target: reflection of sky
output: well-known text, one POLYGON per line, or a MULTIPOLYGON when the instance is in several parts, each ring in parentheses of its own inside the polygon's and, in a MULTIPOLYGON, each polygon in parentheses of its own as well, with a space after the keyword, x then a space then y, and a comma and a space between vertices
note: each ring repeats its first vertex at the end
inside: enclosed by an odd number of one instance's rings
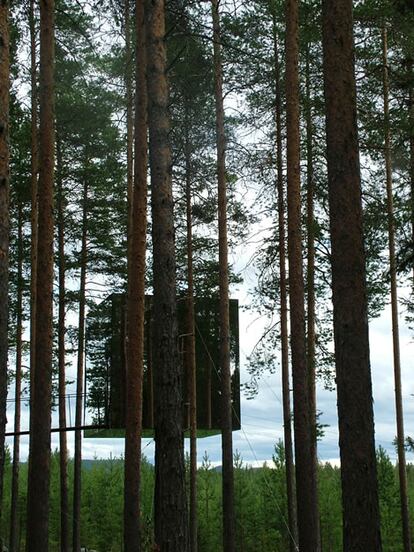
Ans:
MULTIPOLYGON (((252 400, 241 397, 242 421, 242 429, 234 433, 234 450, 240 452, 245 462, 254 463, 258 461, 270 460, 275 442, 283 437, 280 371, 275 374, 263 377, 259 384, 259 394, 252 400)), ((395 418, 391 331, 389 314, 384 312, 381 317, 371 323, 370 334, 377 446, 382 445, 395 460, 396 455, 392 444, 395 434, 395 418)), ((318 386, 318 409, 323 412, 319 422, 330 425, 325 430, 325 435, 318 446, 319 458, 323 461, 337 461, 339 455, 336 412, 336 395, 318 386)), ((401 322, 401 346, 403 391, 406 433, 412 435, 414 431, 414 394, 414 346, 409 332, 401 322)), ((246 313, 240 308, 241 382, 248 380, 245 369, 245 359, 256 343, 261 331, 261 322, 251 313, 246 313)), ((118 456, 123 454, 124 444, 123 439, 83 439, 83 458, 118 456)), ((220 463, 221 453, 221 441, 219 435, 198 440, 198 459, 200 463, 206 450, 212 463, 220 463)), ((146 438, 143 443, 143 452, 152 460, 154 450, 154 443, 146 438)), ((21 436, 21 455, 23 460, 27 458, 28 448, 28 436, 21 436)), ((22 429, 28 428, 28 411, 25 405, 22 412, 22 429)), ((8 413, 8 431, 12 431, 13 415, 11 404, 8 413)), ((52 437, 52 449, 58 449, 58 434, 54 433, 52 437)), ((73 454, 73 434, 68 434, 68 443, 71 454, 73 454)), ((70 368, 68 379, 72 379, 74 367, 70 368)), ((53 425, 57 427, 57 413, 53 417, 53 425)), ((71 407, 72 423, 74 415, 74 403, 71 407)), ((12 447, 12 438, 7 438, 8 444, 12 447)), ((413 460, 412 455, 408 454, 408 461, 413 460)), ((188 439, 185 445, 188 451, 188 439)))

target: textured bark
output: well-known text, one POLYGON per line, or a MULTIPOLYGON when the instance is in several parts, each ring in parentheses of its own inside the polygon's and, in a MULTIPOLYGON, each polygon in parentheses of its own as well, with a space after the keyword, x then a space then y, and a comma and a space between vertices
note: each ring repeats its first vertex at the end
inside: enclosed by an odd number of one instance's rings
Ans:
POLYGON ((280 280, 279 284, 280 300, 280 323, 282 390, 285 456, 286 468, 286 488, 288 508, 288 517, 290 541, 290 552, 296 552, 298 539, 294 468, 290 395, 289 372, 288 310, 287 303, 286 262, 286 243, 284 182, 283 177, 283 148, 282 139, 281 104, 280 71, 278 47, 278 39, 276 29, 275 13, 273 15, 273 27, 275 74, 275 106, 276 140, 277 184, 278 207, 279 253, 279 264, 280 280))
POLYGON ((352 0, 338 0, 334 2, 323 0, 323 37, 327 143, 333 291, 336 377, 338 400, 339 440, 340 446, 344 534, 343 547, 346 551, 381 550, 381 546, 374 433, 371 374, 370 368, 366 288, 358 138, 357 131, 355 78, 354 74, 352 0))
POLYGON ((136 82, 135 105, 135 134, 134 138, 135 152, 133 203, 131 222, 127 315, 127 374, 125 460, 124 513, 124 543, 126 552, 137 552, 141 551, 140 518, 141 455, 142 413, 142 396, 144 353, 145 289, 145 268, 147 213, 147 111, 146 66, 144 0, 136 0, 135 20, 136 34, 136 82))
MULTIPOLYGON (((65 287, 65 254, 64 247, 65 237, 64 204, 62 173, 62 157, 59 139, 57 139, 56 152, 57 207, 58 252, 58 280, 59 284, 58 299, 58 377, 59 399, 59 428, 62 429, 66 427, 66 405, 65 401, 66 389, 65 348, 65 310, 66 306, 65 287)), ((61 552, 69 552, 69 508, 68 485, 68 467, 67 436, 65 431, 61 431, 59 435, 60 493, 60 548, 61 552)))
MULTIPOLYGON (((34 394, 35 343, 36 341, 35 335, 36 319, 36 301, 37 267, 38 227, 38 130, 37 111, 38 103, 37 80, 36 55, 36 30, 34 0, 30 0, 29 7, 30 56, 31 96, 31 207, 31 249, 30 254, 31 258, 30 297, 30 402, 32 402, 34 394)), ((31 447, 29 449, 28 469, 30 474, 31 466, 31 447)), ((32 433, 32 427, 33 419, 31 416, 29 422, 30 433, 32 433)), ((27 482, 30 487, 30 475, 27 482)))
POLYGON ((319 521, 317 494, 317 485, 313 463, 312 432, 312 421, 310 415, 310 407, 308 366, 306 354, 304 292, 301 234, 300 162, 299 102, 298 59, 298 0, 288 0, 286 4, 286 87, 290 92, 287 96, 287 156, 288 242, 290 313, 294 408, 297 500, 299 549, 316 552, 320 550, 318 525, 319 521))
POLYGON ((31 409, 32 425, 28 493, 27 552, 48 551, 48 523, 50 468, 51 387, 52 361, 52 304, 53 282, 53 192, 54 170, 54 0, 41 0, 40 5, 40 89, 39 176, 38 248, 37 273, 42 275, 41 280, 37 278, 36 289, 36 324, 35 333, 36 351, 35 355, 34 394, 31 401, 31 409))
POLYGON ((15 378, 15 398, 14 431, 17 434, 14 436, 11 493, 10 520, 10 530, 9 547, 11 552, 17 552, 19 544, 19 510, 18 506, 19 492, 19 475, 20 453, 20 438, 19 434, 21 427, 21 394, 22 372, 22 341, 23 319, 23 262, 22 207, 19 203, 18 212, 18 242, 17 246, 18 252, 17 281, 17 306, 16 329, 16 355, 15 378))
POLYGON ((171 177, 171 150, 169 142, 168 87, 166 76, 165 25, 164 1, 160 0, 146 0, 147 45, 148 113, 150 149, 153 261, 153 281, 154 287, 153 310, 153 354, 155 414, 155 488, 154 495, 155 541, 161 552, 188 552, 187 514, 185 482, 183 431, 182 422, 182 375, 178 355, 176 301, 176 274, 172 186, 171 177))
POLYGON ((31 56, 31 253, 30 306, 30 393, 34 392, 35 341, 36 311, 36 288, 37 266, 38 220, 38 136, 37 108, 38 104, 37 84, 36 61, 36 36, 34 6, 34 0, 30 0, 29 9, 29 23, 31 48, 30 52, 31 56))
POLYGON ((389 109, 389 77, 387 31, 385 26, 382 31, 383 63, 383 90, 384 112, 384 151, 386 170, 386 185, 389 253, 389 260, 391 284, 391 315, 392 321, 393 355, 395 394, 397 437, 398 465, 403 538, 404 552, 412 552, 407 488, 407 479, 405 449, 404 422, 401 377, 401 363, 400 350, 397 279, 395 245, 395 223, 393 201, 392 165, 391 156, 391 139, 389 109))
MULTIPOLYGON (((83 189, 82 237, 81 244, 80 273, 79 304, 78 335, 77 344, 77 373, 75 423, 75 427, 81 427, 82 423, 83 401, 84 369, 85 356, 84 352, 85 342, 85 319, 86 297, 87 250, 88 222, 87 224, 88 213, 87 209, 88 203, 88 178, 86 174, 83 189)), ((80 533, 81 525, 81 489, 82 467, 82 431, 78 428, 75 432, 74 472, 73 515, 73 530, 72 534, 73 546, 73 552, 80 552, 81 542, 81 537, 80 533)), ((85 166, 89 162, 86 158, 85 166)))
POLYGON ((220 358, 221 394, 222 474, 223 533, 223 549, 229 552, 235 552, 235 522, 232 424, 231 380, 230 361, 229 291, 227 221, 226 170, 225 158, 226 142, 224 124, 223 85, 222 64, 221 57, 219 4, 218 0, 212 0, 214 59, 214 75, 216 119, 217 167, 218 195, 219 264, 220 358))
MULTIPOLYGON (((318 477, 317 440, 317 425, 316 412, 317 408, 316 395, 316 335, 315 331, 316 319, 315 286, 315 239, 314 230, 315 226, 314 211, 315 178, 314 169, 313 140, 313 128, 311 102, 309 50, 308 44, 306 56, 306 146, 307 171, 306 210, 307 242, 307 269, 306 274, 307 308, 307 333, 306 338, 308 373, 309 413, 311 429, 311 449, 313 476, 316 482, 318 477)), ((316 502, 315 509, 319 511, 318 494, 314 498, 316 502)), ((320 525, 318 516, 318 532, 320 540, 320 525)))
POLYGON ((133 203, 133 184, 134 180, 133 169, 133 142, 134 138, 133 134, 134 130, 133 117, 133 102, 132 79, 132 57, 131 53, 130 10, 130 0, 125 0, 124 5, 124 21, 125 55, 125 75, 124 75, 126 95, 126 113, 127 135, 127 215, 128 219, 127 230, 128 252, 128 270, 129 270, 131 250, 132 213, 133 203))
POLYGON ((196 371, 195 330, 194 295, 193 256, 192 231, 192 213, 191 180, 192 169, 191 164, 191 148, 188 135, 189 119, 187 111, 186 113, 186 138, 185 142, 186 182, 186 218, 187 248, 187 321, 185 355, 188 380, 189 414, 190 440, 190 488, 189 521, 190 547, 190 552, 197 552, 197 416, 196 371))
POLYGON ((1 0, 0 5, 0 505, 3 497, 3 479, 5 455, 5 431, 6 427, 7 383, 8 337, 8 280, 9 258, 9 88, 10 84, 9 63, 9 4, 8 0, 1 0))

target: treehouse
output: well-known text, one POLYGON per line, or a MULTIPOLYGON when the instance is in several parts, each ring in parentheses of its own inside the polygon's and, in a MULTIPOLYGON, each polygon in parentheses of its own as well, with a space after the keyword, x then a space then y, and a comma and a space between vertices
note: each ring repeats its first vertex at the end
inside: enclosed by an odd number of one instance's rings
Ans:
MULTIPOLYGON (((122 294, 113 294, 98 305, 92 308, 87 319, 86 348, 86 406, 96 429, 85 430, 85 437, 123 437, 125 428, 126 385, 125 338, 126 311, 125 306, 126 296, 122 294)), ((219 302, 217 297, 195 298, 195 324, 197 407, 197 426, 198 438, 220 433, 221 429, 219 341, 219 302)), ((156 392, 153 381, 152 350, 152 328, 155 323, 152 314, 152 296, 146 296, 144 336, 145 342, 143 392, 143 437, 153 437, 154 415, 154 397, 156 392)), ((240 429, 239 328, 238 317, 238 300, 230 299, 230 341, 232 386, 233 430, 240 429)), ((188 435, 189 421, 189 410, 188 377, 185 364, 185 337, 186 303, 185 298, 178 298, 177 303, 179 356, 183 369, 183 425, 188 435)))

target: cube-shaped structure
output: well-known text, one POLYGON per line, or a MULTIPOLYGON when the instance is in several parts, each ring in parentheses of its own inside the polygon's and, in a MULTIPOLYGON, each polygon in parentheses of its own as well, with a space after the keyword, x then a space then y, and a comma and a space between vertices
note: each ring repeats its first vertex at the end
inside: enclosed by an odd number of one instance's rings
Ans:
MULTIPOLYGON (((93 424, 102 425, 104 429, 86 430, 85 437, 123 437, 125 428, 126 367, 125 354, 126 296, 122 294, 113 294, 90 310, 87 321, 86 350, 86 405, 92 416, 93 424)), ((219 433, 221 429, 219 338, 219 301, 217 297, 195 298, 195 323, 197 402, 197 436, 202 437, 219 433)), ((152 327, 155 322, 152 316, 152 296, 146 296, 146 303, 144 337, 145 341, 143 395, 143 437, 153 436, 154 418, 154 395, 152 353, 152 327)), ((230 339, 232 386, 233 430, 240 429, 240 389, 238 300, 230 299, 230 339)), ((189 409, 188 380, 185 361, 187 300, 183 297, 177 299, 178 335, 178 344, 183 374, 183 420, 185 429, 189 427, 189 409)))

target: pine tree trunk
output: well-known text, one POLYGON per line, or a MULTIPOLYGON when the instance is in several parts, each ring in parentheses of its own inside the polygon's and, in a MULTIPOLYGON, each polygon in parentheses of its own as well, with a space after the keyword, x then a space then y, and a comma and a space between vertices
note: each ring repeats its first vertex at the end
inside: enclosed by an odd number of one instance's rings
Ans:
POLYGON ((8 331, 8 281, 9 259, 9 88, 10 84, 9 63, 9 4, 8 0, 3 0, 0 4, 0 504, 2 503, 3 491, 3 480, 5 456, 5 443, 7 392, 8 331))
POLYGON ((384 143, 385 148, 386 182, 388 227, 389 258, 391 285, 391 308, 392 326, 395 393, 397 432, 398 465, 401 507, 404 552, 411 552, 412 548, 411 541, 407 485, 407 473, 406 468, 404 422, 401 377, 401 366, 399 330, 397 278, 395 247, 395 225, 393 199, 390 120, 389 113, 389 78, 387 30, 384 25, 382 32, 383 62, 383 89, 384 111, 384 126, 385 130, 384 143))
MULTIPOLYGON (((59 399, 59 428, 62 429, 66 427, 66 379, 65 356, 65 311, 66 307, 65 286, 65 253, 64 249, 65 237, 64 206, 63 186, 62 177, 62 161, 61 144, 57 137, 56 152, 57 207, 58 251, 58 279, 59 283, 58 302, 58 377, 59 399)), ((59 435, 60 490, 60 548, 61 552, 69 552, 69 508, 68 485, 68 468, 67 435, 66 431, 61 431, 59 435)))
POLYGON ((196 384, 196 366, 195 333, 194 292, 193 257, 192 212, 191 183, 192 177, 191 148, 189 138, 189 121, 188 112, 186 108, 185 119, 185 126, 186 138, 185 142, 186 206, 187 255, 187 308, 186 351, 186 365, 188 378, 188 382, 190 430, 190 493, 189 516, 190 542, 190 552, 197 552, 197 407, 196 384))
MULTIPOLYGON (((313 143, 313 128, 311 103, 309 46, 308 44, 306 55, 306 145, 307 169, 306 209, 307 241, 307 273, 306 277, 307 295, 307 333, 306 337, 307 353, 309 401, 309 413, 311 428, 311 445, 312 467, 315 481, 318 482, 317 436, 317 425, 316 412, 317 408, 316 395, 316 335, 315 331, 316 319, 315 290, 315 232, 314 205, 315 185, 313 143)), ((320 523, 318 518, 318 532, 320 540, 320 523)), ((318 497, 316 494, 317 510, 319 511, 318 497)))
POLYGON ((144 355, 145 289, 145 269, 147 214, 147 101, 146 78, 146 53, 144 0, 136 0, 135 20, 136 32, 136 83, 135 106, 135 146, 134 189, 131 195, 133 200, 132 209, 130 241, 130 254, 128 288, 127 321, 127 375, 125 461, 124 512, 124 543, 126 552, 139 552, 141 547, 140 506, 141 468, 142 402, 144 355))
POLYGON ((284 184, 283 179, 283 151, 282 136, 280 71, 278 47, 278 40, 276 26, 275 14, 273 12, 273 27, 275 74, 275 101, 276 135, 277 186, 278 202, 279 257, 280 281, 279 285, 280 295, 280 330, 281 352, 282 388, 283 407, 284 439, 286 470, 286 491, 287 495, 290 551, 296 552, 298 539, 294 468, 290 395, 289 370, 289 351, 287 295, 286 272, 286 245, 284 184))
POLYGON ((126 113, 127 135, 127 216, 128 217, 127 228, 128 254, 128 268, 130 263, 130 258, 132 223, 133 187, 134 180, 133 169, 133 134, 134 130, 133 117, 133 103, 132 80, 132 57, 131 53, 130 10, 130 0, 125 0, 124 5, 124 21, 125 43, 125 73, 124 77, 125 81, 126 97, 126 113))
POLYGON ((183 425, 182 374, 178 356, 177 337, 176 288, 173 204, 171 174, 171 151, 169 142, 168 87, 166 76, 165 17, 163 0, 146 0, 146 13, 148 60, 147 74, 148 84, 148 107, 150 146, 152 224, 154 297, 153 302, 153 354, 155 397, 155 489, 154 493, 155 541, 161 552, 188 552, 188 541, 184 457, 183 425))
POLYGON ((223 536, 223 549, 227 552, 235 552, 235 521, 234 498, 233 449, 232 438, 232 412, 230 358, 229 290, 228 259, 227 226, 226 166, 225 161, 225 151, 226 145, 224 125, 223 84, 221 53, 221 43, 219 5, 218 0, 212 0, 213 33, 214 53, 214 72, 216 119, 217 165, 218 195, 219 262, 220 332, 220 358, 221 396, 222 467, 223 536))
POLYGON ((34 387, 35 342, 36 310, 36 292, 38 225, 38 150, 37 105, 38 105, 37 90, 36 55, 36 36, 34 6, 34 0, 30 0, 29 9, 29 18, 30 38, 31 48, 30 52, 31 58, 31 268, 30 291, 31 300, 30 315, 30 386, 31 394, 34 387))
POLYGON ((36 325, 35 333, 36 351, 35 355, 34 394, 31 400, 31 411, 32 423, 29 480, 28 487, 27 552, 35 552, 40 550, 48 552, 48 531, 50 463, 51 393, 52 358, 52 307, 53 285, 53 192, 54 170, 54 0, 44 0, 40 5, 40 118, 39 147, 39 185, 38 243, 37 273, 42 274, 42 278, 36 282, 36 325))
POLYGON ((15 402, 14 425, 14 433, 12 475, 10 517, 10 530, 9 547, 11 552, 17 552, 19 539, 19 478, 20 456, 20 437, 19 433, 21 428, 21 395, 22 373, 22 340, 23 318, 23 235, 22 206, 19 203, 18 210, 18 242, 17 246, 18 250, 17 285, 17 308, 16 331, 16 355, 15 378, 15 402))
POLYGON ((9 45, 9 3, 7 0, 0 3, 0 505, 3 497, 3 482, 5 451, 5 445, 7 394, 7 366, 8 344, 8 322, 9 256, 9 181, 10 177, 9 168, 9 90, 10 86, 9 45))
MULTIPOLYGON (((410 150, 410 168, 411 200, 411 238, 413 246, 414 244, 414 84, 411 84, 409 91, 409 124, 410 132, 409 136, 410 150)), ((414 294, 414 267, 413 269, 413 280, 412 284, 413 296, 414 294)), ((410 68, 413 76, 413 64, 412 62, 410 68)), ((414 78, 412 75, 411 77, 413 80, 414 78)))
POLYGON ((288 0, 286 4, 286 87, 290 92, 287 96, 287 140, 288 228, 289 287, 290 307, 292 367, 293 377, 296 468, 297 503, 299 544, 301 550, 320 551, 319 532, 319 520, 317 494, 317 483, 313 466, 312 423, 310 415, 310 405, 308 367, 306 352, 303 266, 302 260, 301 219, 300 175, 299 95, 298 60, 299 35, 298 24, 298 0, 288 0))
MULTIPOLYGON (((36 33, 34 0, 30 0, 29 7, 30 58, 31 94, 31 205, 31 254, 30 302, 30 404, 34 396, 35 345, 36 309, 37 263, 38 231, 38 134, 37 109, 38 103, 37 80, 36 57, 36 33)), ((31 468, 31 448, 29 448, 28 470, 30 474, 31 468)), ((29 425, 30 435, 33 432, 32 427, 33 420, 30 416, 29 425)), ((30 486, 30 475, 28 478, 28 486, 30 486)), ((29 447, 31 447, 30 440, 29 447)))
MULTIPOLYGON (((82 425, 83 401, 84 366, 85 326, 86 290, 87 255, 88 217, 88 175, 84 175, 83 196, 82 233, 81 247, 80 270, 79 307, 77 354, 77 375, 75 424, 77 428, 82 425)), ((80 552, 81 542, 81 489, 82 467, 82 431, 78 429, 75 431, 74 476, 73 513, 73 552, 80 552)), ((85 160, 85 167, 88 163, 88 159, 85 160)))
POLYGON ((331 238, 336 376, 338 399, 339 439, 340 447, 344 536, 343 543, 344 550, 381 550, 376 460, 375 453, 371 374, 370 368, 366 285, 358 137, 357 130, 352 7, 352 0, 323 0, 323 36, 328 172, 331 238))

